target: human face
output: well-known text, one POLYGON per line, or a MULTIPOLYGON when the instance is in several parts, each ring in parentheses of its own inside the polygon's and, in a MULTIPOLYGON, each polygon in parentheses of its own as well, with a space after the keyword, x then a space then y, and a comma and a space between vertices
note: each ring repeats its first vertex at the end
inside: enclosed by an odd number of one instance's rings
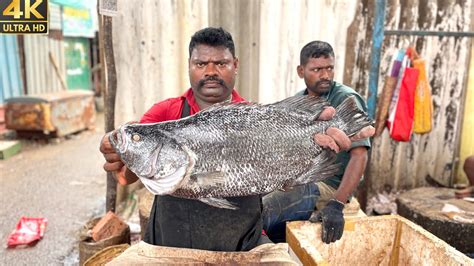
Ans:
POLYGON ((192 52, 189 61, 189 75, 192 89, 197 102, 200 107, 204 108, 215 103, 222 102, 230 98, 235 83, 235 79, 238 67, 238 59, 233 57, 229 49, 223 46, 219 46, 215 47, 201 44, 195 47, 192 52))
POLYGON ((303 78, 307 87, 309 95, 319 96, 323 94, 328 93, 333 84, 334 72, 334 57, 329 56, 327 57, 309 58, 308 62, 304 65, 300 65, 297 67, 297 71, 300 78, 303 78))

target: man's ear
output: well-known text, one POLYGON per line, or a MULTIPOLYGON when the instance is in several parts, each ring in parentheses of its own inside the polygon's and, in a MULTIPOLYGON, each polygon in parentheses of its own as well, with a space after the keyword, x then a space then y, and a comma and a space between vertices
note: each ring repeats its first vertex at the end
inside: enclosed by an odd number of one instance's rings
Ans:
POLYGON ((235 69, 237 72, 239 65, 239 60, 236 56, 234 59, 233 65, 234 64, 235 69))
POLYGON ((191 73, 191 58, 189 58, 188 61, 188 75, 192 74, 191 73))
POLYGON ((297 68, 297 72, 299 77, 302 78, 304 77, 304 66, 300 65, 298 65, 297 68))

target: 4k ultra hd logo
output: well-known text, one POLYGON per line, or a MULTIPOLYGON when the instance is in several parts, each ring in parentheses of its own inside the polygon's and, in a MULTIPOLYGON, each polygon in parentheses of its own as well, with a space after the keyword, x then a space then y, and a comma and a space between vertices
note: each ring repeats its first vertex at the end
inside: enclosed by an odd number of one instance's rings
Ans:
POLYGON ((48 34, 48 0, 0 0, 0 33, 7 34, 48 34))

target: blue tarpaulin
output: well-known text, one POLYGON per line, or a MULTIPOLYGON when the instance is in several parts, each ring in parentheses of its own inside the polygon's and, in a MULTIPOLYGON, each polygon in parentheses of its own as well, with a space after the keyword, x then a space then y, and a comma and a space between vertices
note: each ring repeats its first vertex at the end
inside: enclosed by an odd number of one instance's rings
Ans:
POLYGON ((21 76, 20 68, 19 55, 17 41, 17 37, 14 35, 0 35, 0 100, 0 104, 4 103, 4 100, 11 97, 15 97, 19 96, 23 94, 23 86, 21 76))

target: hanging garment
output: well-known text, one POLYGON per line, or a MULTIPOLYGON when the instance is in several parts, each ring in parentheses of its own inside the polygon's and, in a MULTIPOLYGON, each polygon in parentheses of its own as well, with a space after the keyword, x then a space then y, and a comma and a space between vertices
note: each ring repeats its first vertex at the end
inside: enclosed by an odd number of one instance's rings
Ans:
POLYGON ((376 126, 375 124, 376 129, 375 136, 381 135, 385 127, 386 123, 389 113, 389 109, 394 93, 395 88, 396 88, 401 69, 403 59, 405 55, 405 49, 400 49, 393 57, 391 67, 389 71, 390 75, 385 78, 384 86, 381 93, 378 98, 376 110, 376 126))
MULTIPOLYGON (((391 127, 392 129, 394 119, 399 96, 400 92, 400 89, 405 70, 410 64, 410 60, 408 56, 404 55, 399 66, 397 66, 398 69, 396 74, 398 78, 397 79, 397 83, 393 92, 389 107, 389 115, 386 124, 390 133, 391 127)), ((394 74, 393 69, 392 70, 392 74, 394 74)), ((397 61, 401 61, 398 58, 397 61)), ((396 66, 394 63, 394 67, 396 66)))
POLYGON ((381 135, 385 126, 388 115, 389 108, 391 100, 392 99, 394 90, 397 84, 397 77, 387 76, 385 80, 384 86, 378 100, 377 105, 376 126, 375 124, 376 129, 375 136, 381 135))
POLYGON ((428 79, 426 73, 425 61, 422 59, 414 59, 413 64, 414 68, 418 70, 419 72, 418 80, 415 92, 414 105, 414 121, 413 132, 423 134, 431 131, 432 127, 432 108, 433 110, 432 102, 431 91, 428 79))
POLYGON ((416 68, 406 67, 403 72, 403 76, 401 80, 399 93, 395 109, 393 114, 392 121, 390 127, 390 135, 394 140, 401 141, 409 141, 410 139, 413 127, 414 109, 414 95, 418 78, 419 72, 416 68))

